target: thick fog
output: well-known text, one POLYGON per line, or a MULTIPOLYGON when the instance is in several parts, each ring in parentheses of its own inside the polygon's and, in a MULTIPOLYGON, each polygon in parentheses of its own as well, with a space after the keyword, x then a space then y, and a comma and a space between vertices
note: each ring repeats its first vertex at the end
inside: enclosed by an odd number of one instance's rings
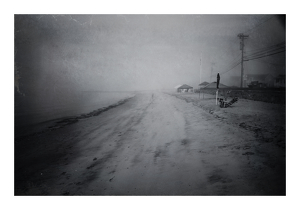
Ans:
MULTIPOLYGON (((285 41, 285 26, 281 24, 280 18, 269 15, 15 15, 15 61, 19 76, 19 90, 25 94, 33 88, 34 92, 38 90, 43 92, 48 91, 80 90, 143 90, 169 88, 184 83, 194 86, 199 84, 201 70, 202 76, 201 80, 210 80, 211 69, 213 68, 213 75, 219 72, 225 71, 227 66, 241 54, 237 33, 249 34, 249 38, 245 40, 245 51, 266 47, 285 41), (200 57, 203 63, 200 69, 200 57), (268 18, 272 19, 264 23, 268 18)), ((245 70, 254 71, 255 63, 251 62, 245 66, 245 70)), ((278 68, 267 73, 276 73, 282 69, 278 68)), ((239 75, 239 69, 233 71, 239 75)), ((264 66, 265 71, 268 66, 264 66)))
MULTIPOLYGON (((237 85, 240 81, 232 80, 232 76, 240 76, 240 65, 230 70, 231 66, 240 59, 240 40, 236 35, 243 33, 250 36, 245 41, 245 52, 270 46, 285 42, 285 16, 267 15, 15 15, 15 76, 16 106, 27 98, 31 107, 38 107, 41 103, 50 105, 53 100, 59 101, 83 91, 130 91, 171 89, 180 84, 187 84, 196 88, 200 82, 209 81, 214 81, 217 73, 221 73, 221 83, 228 85, 237 85)), ((274 75, 285 74, 285 52, 261 59, 245 62, 245 73, 261 73, 274 75)))

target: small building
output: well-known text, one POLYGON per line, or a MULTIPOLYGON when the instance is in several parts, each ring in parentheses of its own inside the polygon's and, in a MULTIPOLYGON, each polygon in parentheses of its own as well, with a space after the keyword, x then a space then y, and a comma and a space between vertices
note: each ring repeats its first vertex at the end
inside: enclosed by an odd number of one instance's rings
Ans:
POLYGON ((257 87, 274 87, 275 80, 274 76, 273 76, 269 74, 247 74, 246 77, 246 84, 243 85, 246 85, 248 87, 253 87, 253 85, 257 85, 257 87))
POLYGON ((174 87, 177 89, 177 92, 193 92, 193 87, 192 87, 188 85, 184 84, 182 85, 174 87))
MULTIPOLYGON (((204 88, 203 86, 204 89, 208 88, 206 89, 217 88, 217 82, 211 82, 213 83, 208 83, 204 88)), ((221 83, 219 83, 219 89, 223 88, 227 88, 229 87, 221 83)))
POLYGON ((267 87, 266 84, 262 83, 258 81, 253 81, 249 83, 248 86, 250 88, 266 88, 267 87))
POLYGON ((198 85, 200 89, 203 88, 209 84, 209 83, 205 81, 206 82, 202 82, 202 83, 198 85))
POLYGON ((275 82, 274 86, 278 88, 282 87, 286 87, 286 75, 279 75, 275 78, 275 82))

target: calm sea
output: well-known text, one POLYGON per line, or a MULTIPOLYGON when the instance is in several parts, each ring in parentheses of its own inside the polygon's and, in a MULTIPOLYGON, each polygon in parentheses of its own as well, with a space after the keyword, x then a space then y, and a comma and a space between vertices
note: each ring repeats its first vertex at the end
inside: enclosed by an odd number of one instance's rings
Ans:
POLYGON ((57 119, 70 116, 77 116, 81 114, 85 114, 97 109, 111 105, 116 103, 121 100, 135 96, 133 92, 109 92, 87 91, 83 91, 75 94, 60 95, 49 97, 46 96, 42 97, 32 97, 15 95, 15 136, 19 136, 25 133, 36 131, 39 126, 57 119))

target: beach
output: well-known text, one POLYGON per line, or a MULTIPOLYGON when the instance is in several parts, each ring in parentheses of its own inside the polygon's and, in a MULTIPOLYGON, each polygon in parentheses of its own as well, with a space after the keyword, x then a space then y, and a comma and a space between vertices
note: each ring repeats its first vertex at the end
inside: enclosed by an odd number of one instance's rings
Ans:
POLYGON ((108 106, 92 110, 86 114, 70 116, 56 121, 41 131, 33 133, 15 139, 15 195, 286 195, 285 105, 273 104, 242 99, 227 108, 221 108, 215 105, 215 99, 207 94, 204 99, 193 93, 181 94, 164 91, 145 91, 136 93, 131 97, 108 106))

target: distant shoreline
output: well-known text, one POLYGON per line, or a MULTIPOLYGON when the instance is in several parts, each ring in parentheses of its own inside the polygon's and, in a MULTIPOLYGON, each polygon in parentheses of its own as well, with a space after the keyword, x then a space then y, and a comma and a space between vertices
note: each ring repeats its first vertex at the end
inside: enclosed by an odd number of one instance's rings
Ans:
POLYGON ((61 128, 67 125, 72 124, 80 120, 99 115, 99 114, 115 107, 123 104, 134 97, 136 96, 134 94, 133 96, 129 96, 123 99, 122 99, 115 103, 95 109, 89 112, 82 113, 66 116, 50 119, 44 120, 44 121, 27 124, 20 126, 16 129, 16 119, 15 122, 15 132, 14 130, 15 135, 15 139, 21 139, 25 137, 39 134, 47 132, 54 129, 61 128))

